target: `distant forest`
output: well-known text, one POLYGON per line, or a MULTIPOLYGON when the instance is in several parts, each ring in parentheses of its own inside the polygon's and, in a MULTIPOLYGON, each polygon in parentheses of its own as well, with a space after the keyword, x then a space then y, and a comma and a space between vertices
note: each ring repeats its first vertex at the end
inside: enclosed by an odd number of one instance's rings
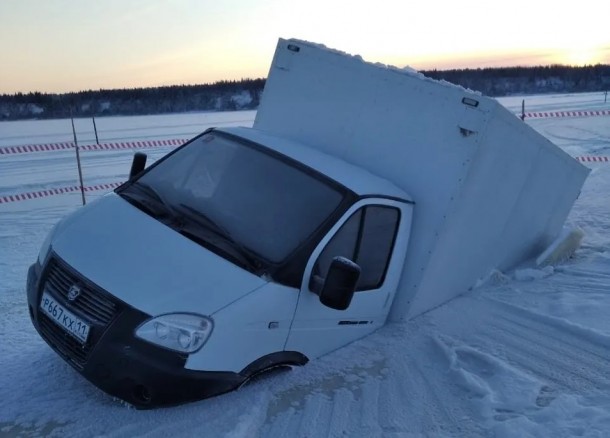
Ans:
POLYGON ((601 91, 608 91, 610 87, 610 65, 599 65, 576 67, 557 65, 549 66, 489 68, 479 69, 460 69, 439 71, 435 70, 422 72, 427 76, 439 80, 445 80, 482 93, 487 96, 496 97, 515 95, 554 93, 571 93, 601 91))
MULTIPOLYGON (((99 116, 122 115, 142 115, 204 111, 224 111, 256 109, 259 104, 265 82, 264 78, 235 81, 222 81, 210 84, 165 86, 161 87, 86 91, 59 94, 35 93, 0 94, 0 120, 38 119, 99 116)), ((426 76, 439 80, 445 80, 493 97, 512 95, 606 91, 610 88, 610 65, 575 67, 555 65, 549 66, 443 70, 422 71, 426 76)))

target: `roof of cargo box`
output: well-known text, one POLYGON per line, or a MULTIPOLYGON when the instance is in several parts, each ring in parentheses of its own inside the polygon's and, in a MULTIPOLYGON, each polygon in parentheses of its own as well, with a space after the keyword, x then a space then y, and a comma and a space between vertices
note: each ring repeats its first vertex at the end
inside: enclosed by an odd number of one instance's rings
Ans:
POLYGON ((237 127, 223 127, 216 130, 238 136, 266 147, 304 164, 308 167, 329 177, 361 196, 376 195, 399 198, 408 202, 413 202, 412 197, 389 181, 335 157, 311 148, 301 143, 272 135, 253 128, 237 127))
POLYGON ((438 80, 427 76, 415 69, 409 66, 399 67, 378 62, 373 63, 366 61, 359 55, 353 55, 346 52, 328 47, 322 44, 312 42, 293 38, 287 39, 279 38, 279 44, 284 43, 289 51, 299 53, 301 46, 308 46, 330 54, 334 54, 346 59, 351 59, 351 61, 372 66, 380 70, 386 70, 401 75, 410 76, 420 80, 467 92, 471 94, 483 97, 481 92, 464 87, 460 85, 449 82, 443 79, 438 80))

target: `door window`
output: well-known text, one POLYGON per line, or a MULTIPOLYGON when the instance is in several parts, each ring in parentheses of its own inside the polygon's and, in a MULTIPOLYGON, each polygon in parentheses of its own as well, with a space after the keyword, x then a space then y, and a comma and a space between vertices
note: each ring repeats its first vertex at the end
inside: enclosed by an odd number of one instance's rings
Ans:
POLYGON ((333 258, 337 256, 343 256, 357 263, 361 269, 361 274, 355 291, 362 291, 380 288, 383 283, 392 252, 394 242, 398 228, 400 213, 398 208, 378 205, 369 205, 358 210, 346 221, 328 243, 317 259, 313 269, 310 285, 311 290, 319 293, 333 258))

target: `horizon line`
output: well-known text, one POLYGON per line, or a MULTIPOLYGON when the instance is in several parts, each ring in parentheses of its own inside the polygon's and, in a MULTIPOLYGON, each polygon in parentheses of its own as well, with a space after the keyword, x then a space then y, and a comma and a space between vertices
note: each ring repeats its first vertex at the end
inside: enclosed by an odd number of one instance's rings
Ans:
MULTIPOLYGON (((92 88, 75 91, 42 91, 38 90, 26 91, 0 92, 1 97, 9 96, 38 94, 45 95, 60 95, 77 94, 91 92, 116 91, 123 90, 139 90, 178 87, 213 86, 225 82, 240 82, 266 80, 267 76, 254 78, 250 77, 235 79, 220 79, 212 82, 171 84, 130 87, 101 88, 95 89, 92 88)), ((408 66, 398 68, 412 69, 423 74, 430 72, 474 71, 486 70, 525 69, 548 68, 556 67, 560 68, 583 69, 597 67, 610 67, 610 63, 600 63, 579 65, 558 63, 550 63, 552 64, 529 65, 485 66, 487 67, 463 67, 441 68, 432 68, 418 69, 408 66)))

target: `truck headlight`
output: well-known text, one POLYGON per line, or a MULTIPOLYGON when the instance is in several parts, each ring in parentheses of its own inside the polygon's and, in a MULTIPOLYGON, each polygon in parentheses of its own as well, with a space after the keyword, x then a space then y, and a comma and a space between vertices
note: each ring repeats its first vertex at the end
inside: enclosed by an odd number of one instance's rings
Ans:
POLYGON ((139 338, 156 345, 175 351, 186 353, 192 353, 198 351, 204 344, 211 334, 213 327, 213 322, 211 318, 195 314, 187 313, 173 313, 159 316, 147 320, 136 329, 135 334, 139 338))

